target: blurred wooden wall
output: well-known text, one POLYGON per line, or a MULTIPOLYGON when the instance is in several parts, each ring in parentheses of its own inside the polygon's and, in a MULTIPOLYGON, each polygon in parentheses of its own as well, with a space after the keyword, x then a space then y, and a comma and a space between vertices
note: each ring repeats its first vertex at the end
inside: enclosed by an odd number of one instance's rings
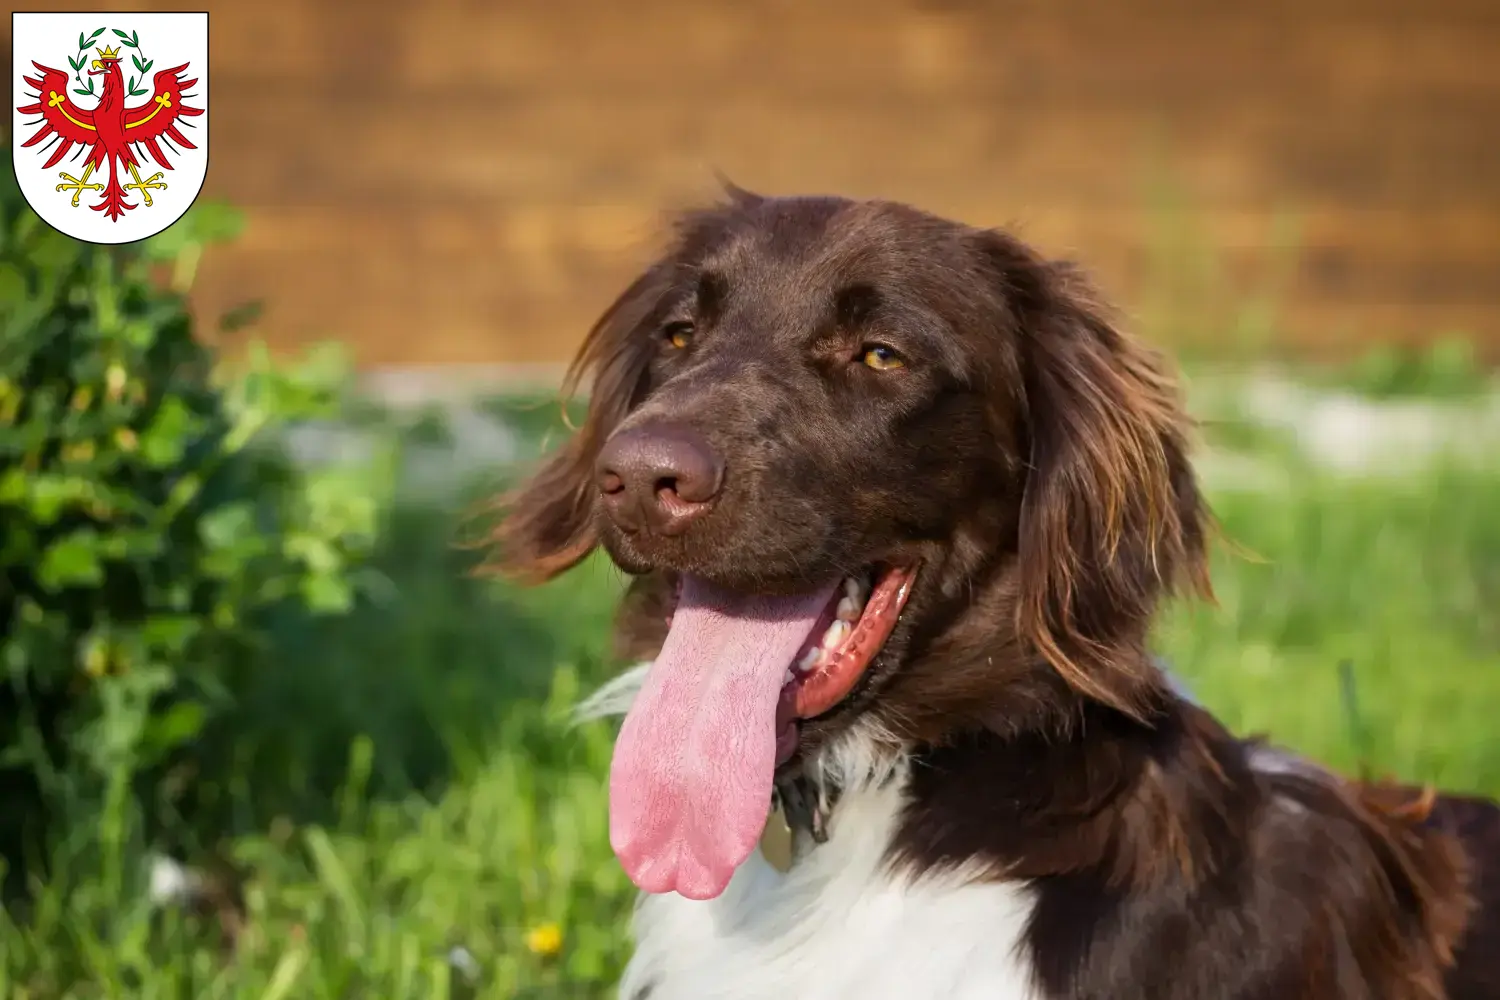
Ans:
POLYGON ((349 340, 362 364, 559 362, 648 254, 664 211, 712 194, 715 168, 753 189, 777 192, 831 191, 901 199, 975 223, 1014 224, 1043 247, 1083 258, 1124 305, 1181 335, 1220 336, 1243 296, 1266 296, 1282 307, 1275 324, 1309 350, 1468 331, 1500 356, 1500 1, 1486 0, 1265 0, 1249 5, 1180 0, 836 0, 634 0, 410 0, 242 0, 211 6, 213 124, 208 192, 248 211, 245 239, 205 262, 199 299, 206 310, 261 296, 270 304, 259 334, 284 347, 333 336, 349 340), (1183 238, 1150 193, 1159 187, 1185 198, 1193 234, 1183 238), (1222 263, 1225 279, 1191 279, 1187 270, 1222 263), (1296 257, 1284 250, 1283 214, 1295 221, 1296 257))

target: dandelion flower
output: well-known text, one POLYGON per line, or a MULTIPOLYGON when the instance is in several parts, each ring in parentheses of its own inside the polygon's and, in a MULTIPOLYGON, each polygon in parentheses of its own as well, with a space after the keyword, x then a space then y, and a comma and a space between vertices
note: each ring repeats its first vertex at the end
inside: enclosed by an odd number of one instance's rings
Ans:
POLYGON ((555 923, 546 923, 536 926, 527 932, 525 938, 526 947, 534 954, 544 957, 550 957, 556 955, 562 948, 562 933, 560 927, 555 923))

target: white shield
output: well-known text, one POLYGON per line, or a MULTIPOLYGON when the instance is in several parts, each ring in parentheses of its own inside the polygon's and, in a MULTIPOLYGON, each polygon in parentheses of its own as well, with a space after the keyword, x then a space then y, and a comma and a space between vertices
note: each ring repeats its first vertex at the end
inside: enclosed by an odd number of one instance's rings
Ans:
POLYGON ((183 215, 198 196, 206 175, 209 147, 208 13, 13 13, 13 167, 24 198, 43 220, 64 234, 93 244, 123 244, 163 232, 183 215))

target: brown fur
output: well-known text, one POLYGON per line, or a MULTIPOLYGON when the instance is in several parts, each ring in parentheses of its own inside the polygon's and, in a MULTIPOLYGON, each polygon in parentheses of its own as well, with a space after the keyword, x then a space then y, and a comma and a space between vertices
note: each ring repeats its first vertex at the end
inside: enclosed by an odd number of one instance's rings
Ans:
POLYGON ((1500 886, 1493 861, 1500 819, 1492 804, 1440 797, 1427 805, 1384 787, 1349 785, 1310 767, 1257 767, 1264 746, 1232 738, 1210 716, 1176 697, 1146 651, 1152 616, 1178 585, 1209 597, 1205 550, 1212 525, 1188 461, 1190 426, 1168 365, 1123 332, 1074 266, 1046 260, 1008 234, 963 226, 901 205, 830 198, 772 199, 732 189, 726 203, 685 215, 663 257, 625 291, 588 335, 569 380, 593 376, 589 413, 580 431, 513 497, 497 538, 499 568, 527 579, 551 578, 601 544, 635 579, 619 611, 617 652, 645 659, 661 647, 679 575, 695 573, 727 588, 791 593, 883 561, 921 566, 902 619, 848 699, 800 728, 803 759, 863 717, 913 757, 910 806, 891 850, 891 863, 922 871, 948 867, 1032 880, 1038 907, 1027 941, 1047 996, 1075 998, 1369 998, 1373 1000, 1467 1000, 1500 995, 1500 886), (711 508, 678 536, 622 531, 599 512, 594 463, 612 433, 666 424, 687 426, 725 461, 725 481, 711 508), (906 364, 877 372, 858 363, 868 343, 891 346, 906 364), (668 347, 667 328, 692 330, 690 347, 668 347))

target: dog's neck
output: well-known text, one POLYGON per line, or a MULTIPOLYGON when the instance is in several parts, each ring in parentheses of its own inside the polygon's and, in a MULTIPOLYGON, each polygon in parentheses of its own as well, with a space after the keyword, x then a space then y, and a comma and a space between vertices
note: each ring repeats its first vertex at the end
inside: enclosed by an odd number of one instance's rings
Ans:
POLYGON ((790 863, 820 847, 842 794, 899 783, 902 809, 891 851, 892 862, 924 870, 981 866, 997 874, 1028 879, 1088 870, 1129 881, 1147 877, 1165 837, 1172 839, 1187 863, 1196 858, 1210 864, 1215 849, 1204 831, 1226 834, 1242 820, 1222 795, 1227 775, 1246 766, 1234 740, 1207 715, 1164 685, 1152 719, 1145 723, 1079 696, 1065 711, 1038 716, 1028 726, 967 726, 929 744, 893 743, 874 722, 859 723, 778 775, 776 821, 791 828, 790 863))
POLYGON ((1020 879, 1093 872, 1112 883, 1148 881, 1163 857, 1190 865, 1212 862, 1215 835, 1229 836, 1244 821, 1225 793, 1227 775, 1243 766, 1227 734, 1193 706, 1174 700, 1147 725, 1098 704, 1085 704, 1072 726, 1007 733, 974 730, 939 747, 927 749, 915 759, 906 788, 907 812, 891 852, 894 860, 927 870, 982 864, 993 872, 1020 879))

